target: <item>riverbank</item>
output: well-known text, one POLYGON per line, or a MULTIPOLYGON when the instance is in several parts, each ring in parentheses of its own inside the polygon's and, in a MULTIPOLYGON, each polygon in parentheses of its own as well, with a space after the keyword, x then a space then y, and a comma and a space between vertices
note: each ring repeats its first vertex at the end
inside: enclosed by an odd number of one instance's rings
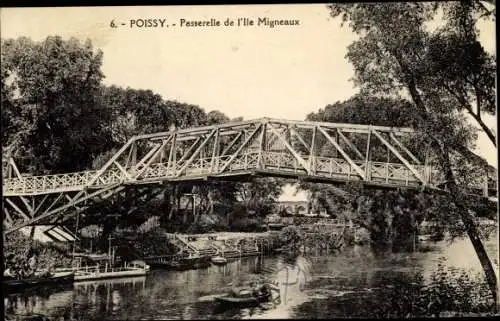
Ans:
MULTIPOLYGON (((270 253, 275 249, 281 245, 279 232, 219 232, 215 233, 198 234, 168 233, 163 233, 170 244, 178 249, 176 255, 181 253, 185 256, 206 256, 213 257, 218 255, 223 256, 228 258, 257 255, 270 253)), ((144 259, 147 260, 152 257, 145 256, 144 259)), ((162 255, 156 255, 155 258, 157 258, 162 255)))

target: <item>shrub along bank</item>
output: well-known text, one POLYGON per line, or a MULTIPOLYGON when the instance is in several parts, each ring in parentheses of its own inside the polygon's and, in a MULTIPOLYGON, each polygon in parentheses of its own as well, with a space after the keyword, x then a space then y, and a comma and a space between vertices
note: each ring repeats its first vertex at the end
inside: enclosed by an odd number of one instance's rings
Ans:
POLYGON ((31 239, 20 232, 14 232, 5 236, 5 241, 3 249, 5 266, 14 274, 28 276, 36 270, 45 269, 49 269, 59 267, 66 267, 71 265, 71 259, 68 254, 67 246, 59 246, 54 243, 44 243, 31 239))

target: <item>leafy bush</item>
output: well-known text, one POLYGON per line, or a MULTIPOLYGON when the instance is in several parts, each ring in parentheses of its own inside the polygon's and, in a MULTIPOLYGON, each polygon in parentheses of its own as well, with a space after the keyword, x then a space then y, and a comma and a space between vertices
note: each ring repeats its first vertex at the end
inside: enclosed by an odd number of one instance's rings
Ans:
POLYGON ((285 226, 281 231, 279 235, 279 239, 282 245, 288 245, 292 248, 299 248, 302 244, 304 238, 302 234, 296 226, 285 226))
POLYGON ((480 275, 472 276, 466 271, 451 267, 447 267, 440 261, 436 270, 431 273, 429 282, 425 282, 421 272, 416 274, 413 282, 396 282, 397 286, 383 288, 378 291, 377 296, 385 299, 379 301, 371 308, 376 317, 386 318, 391 317, 418 317, 461 316, 474 314, 479 315, 493 315, 495 311, 495 304, 487 284, 480 275))
POLYGON ((5 236, 4 251, 5 262, 7 267, 14 266, 24 266, 33 253, 37 254, 38 267, 42 268, 53 267, 58 267, 69 266, 72 260, 67 253, 70 244, 67 246, 63 246, 53 243, 43 243, 36 240, 32 241, 26 236, 19 232, 15 232, 5 236))
POLYGON ((145 256, 155 256, 175 254, 178 249, 172 244, 171 244, 169 239, 165 236, 164 231, 160 229, 156 229, 144 234, 140 235, 135 242, 130 242, 131 246, 133 246, 134 251, 140 255, 145 256))

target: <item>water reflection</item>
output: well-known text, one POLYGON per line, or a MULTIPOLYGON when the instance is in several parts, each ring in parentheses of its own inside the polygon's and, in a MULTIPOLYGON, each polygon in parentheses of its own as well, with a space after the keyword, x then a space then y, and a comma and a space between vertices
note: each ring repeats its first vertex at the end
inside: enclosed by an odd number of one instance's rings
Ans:
MULTIPOLYGON (((438 244, 432 252, 392 255, 382 258, 373 257, 368 247, 352 248, 334 255, 310 257, 301 255, 292 262, 282 257, 253 257, 234 260, 223 266, 211 266, 205 269, 185 271, 174 271, 154 270, 146 277, 77 283, 69 289, 45 290, 41 293, 30 293, 9 295, 4 300, 6 311, 10 314, 40 313, 61 320, 166 319, 193 319, 306 318, 355 317, 377 316, 377 309, 382 309, 381 305, 393 303, 373 300, 378 289, 391 289, 398 291, 414 282, 412 276, 418 271, 429 272, 433 270, 439 257, 444 255, 454 258, 457 250, 469 246, 465 242, 450 245, 438 244), (252 280, 256 282, 265 281, 274 282, 280 293, 281 301, 250 308, 219 311, 215 297, 226 293, 236 286, 247 284, 252 280)), ((474 254, 459 261, 465 267, 474 266, 475 271, 479 269, 474 254)), ((487 245, 493 256, 498 254, 498 245, 487 245)))

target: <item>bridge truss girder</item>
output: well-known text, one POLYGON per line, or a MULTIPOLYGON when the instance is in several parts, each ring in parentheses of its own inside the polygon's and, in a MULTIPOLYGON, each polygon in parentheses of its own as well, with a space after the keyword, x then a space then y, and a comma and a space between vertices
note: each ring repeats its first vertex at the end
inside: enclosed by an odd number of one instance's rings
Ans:
MULTIPOLYGON (((416 156, 416 152, 407 143, 414 133, 411 129, 389 127, 302 121, 264 119, 178 130, 132 137, 101 169, 75 173, 28 177, 20 174, 13 161, 9 160, 4 172, 4 211, 6 220, 13 222, 8 232, 49 219, 55 223, 60 215, 82 211, 98 198, 105 199, 123 190, 125 186, 194 180, 219 179, 256 174, 302 178, 316 180, 355 182, 387 188, 437 188, 442 182, 442 176, 432 165, 432 160, 416 156), (13 214, 17 215, 23 221, 14 223, 13 214), (380 159, 381 148, 385 148, 384 159, 380 159)), ((480 182, 479 187, 488 196, 488 187, 480 182)))

